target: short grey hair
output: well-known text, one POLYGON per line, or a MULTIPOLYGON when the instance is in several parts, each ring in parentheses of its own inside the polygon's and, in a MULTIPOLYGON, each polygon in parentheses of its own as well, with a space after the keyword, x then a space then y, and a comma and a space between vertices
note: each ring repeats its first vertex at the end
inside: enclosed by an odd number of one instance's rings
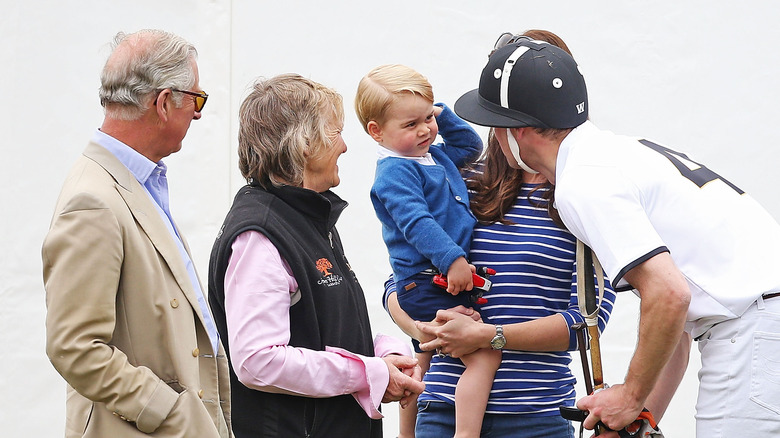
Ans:
POLYGON ((343 126, 344 118, 342 97, 334 90, 296 74, 284 74, 267 79, 258 79, 240 107, 239 114, 239 169, 247 180, 252 179, 264 187, 285 185, 302 186, 305 166, 308 160, 316 160, 333 145, 333 138, 343 126))
MULTIPOLYGON (((179 36, 164 31, 147 29, 130 34, 120 32, 113 38, 112 51, 101 73, 101 86, 99 92, 100 102, 110 117, 126 120, 133 120, 141 117, 146 110, 149 102, 159 90, 170 88, 188 90, 195 85, 195 74, 191 61, 197 59, 197 52, 194 46, 179 36)), ((180 107, 183 97, 180 93, 174 93, 174 103, 180 107)))

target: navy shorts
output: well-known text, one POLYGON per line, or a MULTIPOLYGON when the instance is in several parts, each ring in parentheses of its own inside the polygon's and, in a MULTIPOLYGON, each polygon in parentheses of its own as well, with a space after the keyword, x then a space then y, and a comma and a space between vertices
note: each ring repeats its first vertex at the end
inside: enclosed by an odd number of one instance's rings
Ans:
MULTIPOLYGON (((439 309, 447 309, 461 305, 479 310, 477 305, 471 299, 472 293, 464 291, 455 296, 449 294, 446 290, 432 283, 433 276, 426 274, 416 274, 395 284, 399 306, 413 319, 420 321, 430 321, 434 319, 439 309)), ((417 341, 413 339, 412 343, 416 352, 422 352, 417 341)))

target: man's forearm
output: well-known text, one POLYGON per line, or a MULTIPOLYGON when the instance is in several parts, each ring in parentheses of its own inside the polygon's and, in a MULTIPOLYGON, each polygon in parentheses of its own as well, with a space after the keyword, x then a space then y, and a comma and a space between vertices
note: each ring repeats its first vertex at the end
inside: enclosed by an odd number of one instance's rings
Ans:
POLYGON ((660 421, 664 414, 685 373, 688 365, 691 345, 692 340, 690 334, 684 332, 681 337, 674 352, 662 372, 654 388, 645 402, 645 407, 653 414, 656 421, 660 421))
POLYGON ((641 298, 639 331, 637 347, 629 367, 625 382, 626 392, 637 404, 638 409, 643 406, 657 382, 665 367, 678 345, 683 332, 690 299, 690 292, 687 282, 676 266, 668 253, 662 253, 644 262, 627 273, 626 280, 638 290, 641 298))
POLYGON ((684 325, 687 308, 687 301, 678 299, 676 294, 662 294, 649 298, 643 296, 640 309, 641 314, 640 318, 639 337, 637 348, 629 366, 625 382, 628 391, 635 399, 638 405, 643 405, 653 390, 667 363, 677 348, 684 325))

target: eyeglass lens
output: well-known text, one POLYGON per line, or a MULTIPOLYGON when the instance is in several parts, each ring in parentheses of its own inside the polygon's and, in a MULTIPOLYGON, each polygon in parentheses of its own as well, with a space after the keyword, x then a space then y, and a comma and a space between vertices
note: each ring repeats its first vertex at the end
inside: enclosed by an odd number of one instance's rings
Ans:
POLYGON ((201 112, 201 111, 205 105, 206 100, 204 97, 200 96, 194 96, 195 100, 195 108, 197 112, 201 112))
POLYGON ((508 44, 510 40, 514 38, 514 35, 508 32, 504 32, 499 36, 494 45, 494 50, 496 50, 503 47, 508 44))
POLYGON ((183 93, 188 95, 193 96, 195 104, 195 111, 201 112, 207 100, 208 96, 205 92, 196 92, 174 89, 170 90, 183 93))

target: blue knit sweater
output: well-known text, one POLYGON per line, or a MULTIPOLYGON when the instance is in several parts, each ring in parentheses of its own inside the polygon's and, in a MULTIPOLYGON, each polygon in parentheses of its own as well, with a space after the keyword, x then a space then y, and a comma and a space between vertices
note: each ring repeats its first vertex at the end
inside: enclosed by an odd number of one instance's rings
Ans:
POLYGON ((428 268, 435 267, 445 273, 456 259, 467 255, 476 219, 470 211, 468 192, 458 169, 476 158, 482 150, 482 140, 476 132, 445 105, 440 104, 444 109, 437 118, 440 134, 445 143, 431 145, 430 152, 437 165, 423 165, 415 161, 397 157, 387 157, 378 161, 374 183, 371 192, 371 198, 376 214, 382 224, 383 237, 389 252, 391 266, 397 282, 428 268))

